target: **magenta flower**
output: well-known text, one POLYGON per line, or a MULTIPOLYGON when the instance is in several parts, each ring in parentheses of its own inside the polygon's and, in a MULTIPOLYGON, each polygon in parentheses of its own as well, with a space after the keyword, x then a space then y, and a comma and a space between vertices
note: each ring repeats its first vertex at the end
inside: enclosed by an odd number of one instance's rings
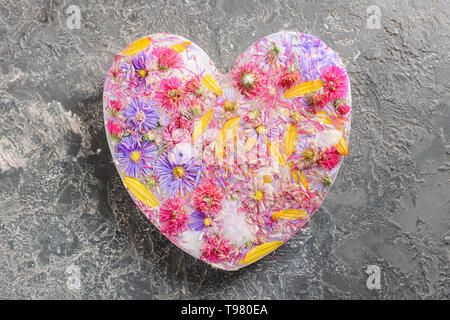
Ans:
POLYGON ((337 151, 335 147, 330 147, 320 153, 318 162, 321 167, 324 168, 331 170, 339 163, 340 155, 338 151, 337 151))
POLYGON ((188 214, 187 216, 188 209, 186 207, 188 203, 188 199, 180 198, 167 199, 161 206, 159 211, 161 227, 161 231, 165 234, 170 236, 174 236, 178 233, 183 231, 187 229, 188 214))
POLYGON ((192 195, 196 209, 203 213, 211 213, 218 214, 222 206, 221 202, 223 195, 217 187, 215 183, 211 181, 205 180, 204 182, 197 186, 192 195))
POLYGON ((345 70, 336 66, 329 66, 323 69, 321 77, 324 81, 323 87, 324 93, 328 96, 329 100, 333 100, 337 98, 343 98, 346 96, 348 89, 348 77, 345 70))
POLYGON ((229 260, 233 249, 229 242, 229 241, 223 239, 222 235, 218 235, 213 237, 206 237, 202 246, 201 249, 202 252, 201 259, 214 263, 226 260, 229 260))
POLYGON ((111 119, 107 122, 106 126, 111 136, 118 138, 122 136, 122 127, 120 123, 117 123, 115 119, 111 119))
POLYGON ((173 112, 179 110, 181 105, 184 101, 185 93, 182 86, 182 82, 179 78, 175 77, 166 78, 161 81, 159 89, 156 93, 155 97, 161 104, 164 108, 170 112, 173 112))
POLYGON ((251 98, 259 97, 263 95, 267 88, 268 80, 266 74, 261 70, 259 68, 256 62, 251 62, 238 67, 237 70, 232 71, 233 80, 235 85, 242 94, 247 96, 251 98))
POLYGON ((164 71, 171 69, 178 69, 182 67, 183 65, 183 61, 180 55, 174 50, 168 47, 157 47, 152 50, 152 56, 156 57, 157 62, 157 66, 159 70, 164 71))

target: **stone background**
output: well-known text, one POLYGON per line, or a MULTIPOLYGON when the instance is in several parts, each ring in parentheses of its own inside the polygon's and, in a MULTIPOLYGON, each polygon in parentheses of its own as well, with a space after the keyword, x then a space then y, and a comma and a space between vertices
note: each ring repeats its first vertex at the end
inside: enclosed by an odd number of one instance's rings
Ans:
POLYGON ((78 1, 74 0, 30 1, 0 0, 0 297, 30 299, 195 299, 199 298, 272 299, 394 299, 450 299, 450 206, 449 202, 450 164, 450 6, 449 1, 367 1, 195 0, 173 1, 78 1), (341 55, 351 77, 353 100, 353 113, 350 152, 331 191, 309 226, 273 254, 243 270, 231 273, 214 269, 182 252, 162 236, 133 205, 112 163, 103 128, 102 90, 105 74, 115 54, 131 42, 147 34, 166 32, 179 34, 195 42, 205 50, 223 71, 230 69, 239 54, 261 37, 283 29, 311 33, 321 38, 341 55), (381 290, 369 290, 366 285, 368 264, 381 267, 381 290), (368 8, 377 4, 381 13, 379 30, 367 28, 368 8), (67 20, 75 16, 65 11, 74 3, 81 12, 81 29, 68 29, 67 20), (78 267, 80 275, 80 289, 69 282, 78 267))

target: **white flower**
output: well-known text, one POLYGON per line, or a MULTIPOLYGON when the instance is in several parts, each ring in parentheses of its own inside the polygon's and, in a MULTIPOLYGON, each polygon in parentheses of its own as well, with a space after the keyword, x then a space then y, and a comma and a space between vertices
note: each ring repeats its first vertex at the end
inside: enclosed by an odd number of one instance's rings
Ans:
POLYGON ((188 230, 183 232, 179 235, 180 242, 179 243, 181 247, 195 257, 198 258, 202 255, 200 249, 202 245, 203 242, 202 237, 202 233, 198 231, 192 230, 188 230))
POLYGON ((253 242, 255 238, 254 234, 247 223, 245 214, 239 213, 236 209, 236 202, 228 200, 227 199, 224 203, 222 211, 223 215, 221 221, 221 233, 224 239, 230 241, 235 244, 239 247, 243 247, 248 241, 253 242))
POLYGON ((316 134, 318 148, 319 147, 323 149, 334 146, 339 143, 340 138, 342 137, 342 133, 340 131, 336 130, 326 130, 316 134))
MULTIPOLYGON (((186 163, 193 158, 194 154, 194 145, 190 143, 186 142, 184 142, 176 145, 170 152, 168 156, 170 160, 174 159, 179 159, 178 163, 186 163)), ((171 163, 175 163, 175 160, 174 161, 171 163)))

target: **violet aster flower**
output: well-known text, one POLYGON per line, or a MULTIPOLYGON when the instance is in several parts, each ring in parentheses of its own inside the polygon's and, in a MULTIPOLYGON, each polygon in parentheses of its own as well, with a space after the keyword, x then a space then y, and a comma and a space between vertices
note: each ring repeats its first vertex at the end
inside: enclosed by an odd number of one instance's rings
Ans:
POLYGON ((128 120, 129 125, 137 132, 153 130, 157 126, 159 119, 159 115, 156 108, 158 105, 158 103, 150 99, 147 103, 142 100, 139 100, 134 98, 128 106, 124 109, 124 115, 128 120))
POLYGON ((191 213, 191 214, 188 221, 188 225, 189 229, 194 229, 192 230, 200 231, 202 230, 206 227, 210 226, 211 223, 209 217, 208 219, 207 215, 197 211, 195 211, 191 213))
POLYGON ((155 71, 151 61, 144 52, 142 52, 134 56, 131 60, 131 64, 133 67, 135 79, 137 83, 136 90, 140 90, 144 89, 144 91, 148 91, 151 87, 153 81, 152 76, 152 71, 155 71))
POLYGON ((151 172, 151 164, 155 161, 157 153, 157 149, 155 145, 148 141, 144 141, 140 146, 138 140, 132 136, 128 136, 123 138, 120 144, 116 148, 117 153, 120 166, 127 176, 135 178, 140 174, 147 175, 151 172))
POLYGON ((200 180, 201 172, 201 166, 195 164, 193 157, 187 158, 176 152, 175 153, 171 152, 171 153, 163 155, 156 163, 155 169, 158 176, 161 188, 165 191, 169 192, 170 196, 172 197, 176 196, 179 191, 182 197, 187 192, 191 191, 200 180))

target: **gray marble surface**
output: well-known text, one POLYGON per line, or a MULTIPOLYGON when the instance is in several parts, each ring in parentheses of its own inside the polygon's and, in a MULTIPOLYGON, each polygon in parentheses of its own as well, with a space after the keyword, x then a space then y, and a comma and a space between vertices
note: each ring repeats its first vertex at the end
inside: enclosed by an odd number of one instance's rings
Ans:
POLYGON ((193 0, 175 1, 26 1, 0 0, 0 299, 43 299, 327 299, 450 299, 450 105, 450 1, 355 1, 260 1, 193 0), (238 55, 260 37, 284 29, 310 33, 322 38, 339 53, 349 72, 352 84, 353 112, 350 152, 331 191, 310 224, 274 254, 240 271, 230 272, 216 270, 182 252, 162 236, 133 205, 114 168, 106 141, 102 113, 102 88, 105 74, 115 54, 129 43, 147 34, 162 32, 176 33, 194 41, 203 48, 223 71, 230 69, 238 55), (367 288, 368 265, 377 265, 381 271, 380 290, 367 288), (367 20, 374 21, 367 9, 373 4, 380 9, 380 29, 367 28, 367 20), (80 29, 73 28, 74 13, 67 12, 69 5, 76 5, 81 15, 80 29), (80 282, 72 281, 78 274, 80 282))

